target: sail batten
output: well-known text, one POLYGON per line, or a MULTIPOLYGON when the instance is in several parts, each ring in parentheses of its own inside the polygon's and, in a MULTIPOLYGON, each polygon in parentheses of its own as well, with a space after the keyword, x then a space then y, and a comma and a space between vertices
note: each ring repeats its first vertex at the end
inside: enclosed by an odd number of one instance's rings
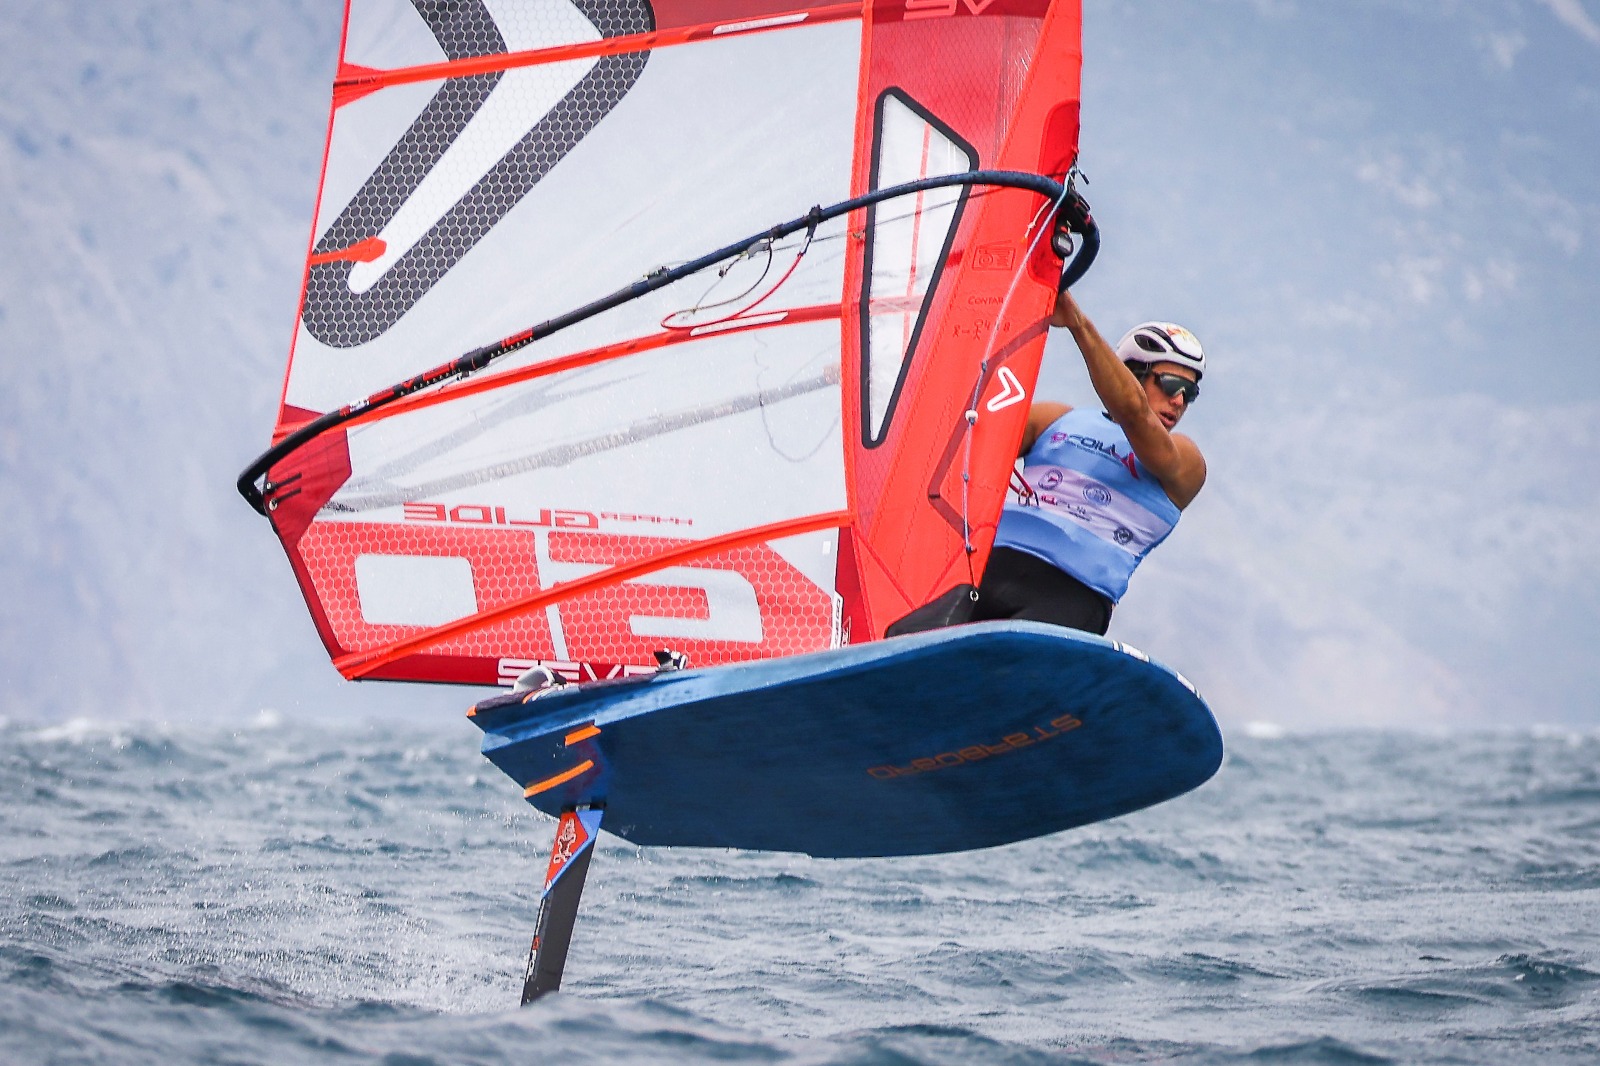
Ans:
POLYGON ((693 24, 662 27, 653 32, 559 44, 516 51, 386 69, 347 64, 341 67, 335 80, 335 103, 340 106, 383 88, 504 72, 525 67, 554 64, 633 52, 644 52, 732 35, 781 29, 804 23, 812 25, 838 20, 860 20, 863 8, 859 2, 811 7, 795 7, 783 13, 737 22, 708 21, 693 24))

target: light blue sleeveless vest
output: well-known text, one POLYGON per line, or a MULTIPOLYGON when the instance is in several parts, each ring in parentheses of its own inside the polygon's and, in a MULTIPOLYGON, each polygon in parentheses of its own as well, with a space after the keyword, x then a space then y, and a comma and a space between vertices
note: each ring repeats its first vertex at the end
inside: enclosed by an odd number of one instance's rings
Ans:
POLYGON ((1020 500, 1014 492, 1005 505, 994 545, 1022 551, 1043 559, 1116 602, 1125 594, 1130 577, 1142 559, 1171 533, 1181 514, 1152 474, 1137 460, 1122 428, 1099 411, 1074 409, 1047 427, 1024 458, 1024 477, 1036 495, 1020 500))

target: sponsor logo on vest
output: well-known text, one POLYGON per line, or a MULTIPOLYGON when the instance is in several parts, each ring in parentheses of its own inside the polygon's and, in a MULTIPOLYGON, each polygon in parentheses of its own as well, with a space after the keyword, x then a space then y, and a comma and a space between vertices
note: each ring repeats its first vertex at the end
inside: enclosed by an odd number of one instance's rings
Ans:
POLYGON ((1102 441, 1095 438, 1079 434, 1067 434, 1058 432, 1051 434, 1050 443, 1060 443, 1064 441, 1086 450, 1092 451, 1111 459, 1123 465, 1135 479, 1139 478, 1135 457, 1131 452, 1126 455, 1119 454, 1115 444, 1102 441))
POLYGON ((1114 532, 1113 536, 1116 542, 1120 545, 1126 546, 1133 540, 1134 534, 1131 530, 1123 526, 1119 526, 1114 532))
POLYGON ((1039 487, 1046 490, 1051 490, 1059 486, 1063 478, 1060 471, 1052 469, 1045 474, 1041 479, 1039 483, 1039 487))
POLYGON ((1111 503, 1112 495, 1108 489, 1098 484, 1092 484, 1084 487, 1082 491, 1084 498, 1095 505, 1103 507, 1111 503))
POLYGON ((1087 526, 1093 523, 1093 511, 1082 504, 1047 493, 1040 493, 1037 498, 1040 504, 1064 512, 1087 526))

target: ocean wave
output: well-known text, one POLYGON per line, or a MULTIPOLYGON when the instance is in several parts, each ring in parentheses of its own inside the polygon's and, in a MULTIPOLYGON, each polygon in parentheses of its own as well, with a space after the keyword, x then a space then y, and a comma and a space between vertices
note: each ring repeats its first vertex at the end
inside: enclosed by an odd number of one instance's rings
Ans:
POLYGON ((577 926, 564 995, 514 1010, 554 824, 489 772, 455 725, 333 729, 290 721, 256 732, 77 725, 63 732, 6 726, 0 763, 0 1038, 15 1061, 146 1062, 167 1066, 217 1061, 512 1063, 551 1053, 573 1062, 989 1063, 1002 1062, 1344 1063, 1438 1061, 1497 1065, 1535 1049, 1542 1062, 1591 1063, 1600 1041, 1600 903, 1592 749, 1550 736, 1297 736, 1237 740, 1222 774, 1192 796, 1110 823, 982 853, 897 860, 836 860, 703 849, 644 849, 602 836, 577 926))

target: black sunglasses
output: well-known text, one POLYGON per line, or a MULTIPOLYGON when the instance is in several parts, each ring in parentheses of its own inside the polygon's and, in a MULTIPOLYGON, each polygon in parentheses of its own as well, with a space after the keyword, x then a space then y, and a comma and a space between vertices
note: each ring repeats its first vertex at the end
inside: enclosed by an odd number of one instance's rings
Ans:
POLYGON ((1153 377, 1164 394, 1170 397, 1182 395, 1186 406, 1192 405, 1199 396, 1199 384, 1180 375, 1169 373, 1147 373, 1145 377, 1153 377))

